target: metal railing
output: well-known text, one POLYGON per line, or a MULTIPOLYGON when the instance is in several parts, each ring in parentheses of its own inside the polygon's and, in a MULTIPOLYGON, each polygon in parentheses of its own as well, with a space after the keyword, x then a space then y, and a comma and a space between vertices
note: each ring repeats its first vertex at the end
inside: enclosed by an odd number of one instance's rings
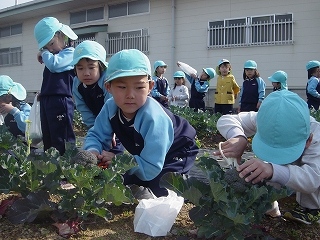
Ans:
POLYGON ((253 24, 234 24, 227 26, 215 26, 208 28, 208 48, 224 48, 239 47, 269 45, 276 45, 293 44, 293 20, 280 20, 276 22, 257 22, 253 24))
POLYGON ((111 37, 106 40, 107 55, 110 56, 124 49, 137 49, 141 51, 146 54, 149 52, 149 35, 145 34, 147 35, 129 35, 118 37, 111 37))

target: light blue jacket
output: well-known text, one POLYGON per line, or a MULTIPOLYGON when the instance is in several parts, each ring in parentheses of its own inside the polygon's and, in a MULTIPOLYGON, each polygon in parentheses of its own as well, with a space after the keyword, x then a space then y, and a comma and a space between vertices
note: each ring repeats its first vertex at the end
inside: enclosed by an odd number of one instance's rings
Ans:
MULTIPOLYGON (((77 76, 75 77, 74 77, 72 90, 76 107, 77 109, 80 113, 82 117, 83 122, 89 127, 92 127, 94 123, 96 117, 88 107, 84 101, 82 95, 81 95, 78 90, 78 86, 83 83, 81 83, 77 76)), ((98 86, 103 90, 104 96, 104 102, 105 102, 110 98, 113 96, 107 91, 105 87, 104 82, 106 78, 106 71, 103 71, 98 81, 98 86)))
POLYGON ((73 69, 75 67, 72 65, 70 65, 73 59, 74 48, 72 47, 68 47, 55 54, 50 53, 48 50, 45 50, 41 53, 42 59, 46 67, 53 73, 58 73, 73 69))

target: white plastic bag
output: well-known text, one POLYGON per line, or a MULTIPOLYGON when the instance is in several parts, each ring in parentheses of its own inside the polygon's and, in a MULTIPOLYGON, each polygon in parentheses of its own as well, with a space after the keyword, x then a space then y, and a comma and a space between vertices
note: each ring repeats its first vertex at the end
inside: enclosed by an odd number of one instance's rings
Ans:
POLYGON ((40 117, 40 103, 41 102, 37 101, 38 94, 36 94, 34 100, 33 104, 30 111, 29 120, 31 121, 30 125, 29 136, 32 141, 32 144, 35 145, 41 142, 42 140, 42 133, 40 117))
POLYGON ((181 66, 179 66, 183 72, 187 73, 189 75, 193 74, 197 75, 197 70, 196 70, 189 65, 185 63, 178 61, 178 64, 181 66))
POLYGON ((170 230, 184 202, 184 198, 177 195, 175 192, 168 190, 170 194, 166 197, 161 197, 153 199, 145 199, 141 200, 137 206, 135 211, 134 222, 134 231, 146 234, 153 237, 160 236, 166 236, 170 230))

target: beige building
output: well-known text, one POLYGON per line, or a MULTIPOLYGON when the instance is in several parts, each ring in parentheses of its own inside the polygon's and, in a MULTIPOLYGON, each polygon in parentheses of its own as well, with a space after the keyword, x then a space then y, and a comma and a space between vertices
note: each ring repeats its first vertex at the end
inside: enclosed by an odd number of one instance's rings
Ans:
MULTIPOLYGON (((320 0, 307 0, 302 2, 297 0, 194 0, 134 0, 130 1, 112 0, 36 0, 14 6, 0 10, 0 74, 10 75, 14 80, 23 84, 30 93, 39 91, 41 86, 43 66, 36 61, 37 45, 33 35, 33 28, 40 19, 47 16, 54 16, 61 22, 72 27, 79 37, 79 41, 86 39, 96 40, 106 48, 109 57, 114 53, 125 48, 138 48, 147 54, 152 64, 157 60, 162 60, 169 65, 165 76, 173 84, 173 73, 178 70, 176 64, 178 60, 189 64, 200 72, 203 67, 215 67, 220 59, 225 58, 230 60, 234 74, 239 85, 242 85, 243 63, 250 58, 258 63, 258 69, 267 86, 268 92, 272 89, 267 77, 277 70, 282 70, 288 72, 288 83, 289 89, 298 92, 305 99, 305 88, 307 77, 305 66, 308 60, 320 60, 320 33, 319 29, 320 17, 320 0)), ((207 106, 214 106, 213 94, 216 82, 216 78, 211 81, 211 88, 207 97, 207 106)))

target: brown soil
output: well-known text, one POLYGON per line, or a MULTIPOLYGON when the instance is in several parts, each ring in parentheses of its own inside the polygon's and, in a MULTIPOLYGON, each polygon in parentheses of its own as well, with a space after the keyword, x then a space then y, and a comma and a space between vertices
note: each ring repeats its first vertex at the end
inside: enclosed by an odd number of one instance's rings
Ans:
MULTIPOLYGON (((83 230, 76 234, 70 237, 70 239, 79 239, 83 240, 92 239, 98 240, 103 239, 114 240, 118 239, 125 240, 138 240, 136 239, 147 240, 155 239, 164 240, 199 240, 196 235, 196 228, 189 217, 188 212, 193 206, 189 203, 183 205, 169 234, 165 237, 151 237, 147 235, 139 233, 135 233, 133 223, 134 217, 135 205, 110 206, 109 210, 113 213, 114 219, 107 222, 102 219, 96 219, 82 225, 83 230)), ((284 240, 311 240, 320 239, 319 225, 305 225, 288 221, 282 218, 273 218, 267 217, 257 227, 261 228, 266 234, 270 236, 269 240, 273 239, 284 240)), ((53 226, 51 221, 43 222, 39 223, 35 222, 27 224, 12 225, 5 217, 0 220, 0 239, 13 240, 29 240, 33 239, 42 240, 60 240, 64 239, 57 234, 57 228, 53 226)), ((283 199, 279 200, 280 209, 283 214, 286 211, 294 208, 296 204, 294 195, 283 199)), ((206 140, 211 144, 206 144, 206 148, 216 149, 216 143, 224 140, 221 136, 216 136, 206 140)), ((0 201, 8 197, 8 195, 0 194, 0 201)))

